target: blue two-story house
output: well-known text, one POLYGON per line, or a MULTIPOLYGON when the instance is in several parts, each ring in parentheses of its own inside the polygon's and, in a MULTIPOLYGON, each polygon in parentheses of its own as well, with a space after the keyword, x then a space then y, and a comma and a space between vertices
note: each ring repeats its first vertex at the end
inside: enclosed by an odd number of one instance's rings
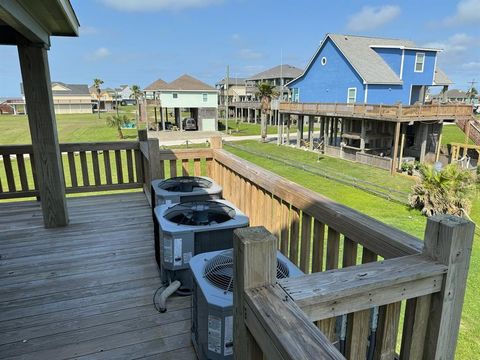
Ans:
POLYGON ((432 86, 442 86, 445 90, 452 83, 442 71, 436 66, 439 49, 418 47, 412 41, 337 34, 327 34, 312 58, 302 75, 287 84, 291 91, 292 100, 298 102, 334 102, 339 103, 400 104, 409 105, 424 101, 427 89, 432 86))

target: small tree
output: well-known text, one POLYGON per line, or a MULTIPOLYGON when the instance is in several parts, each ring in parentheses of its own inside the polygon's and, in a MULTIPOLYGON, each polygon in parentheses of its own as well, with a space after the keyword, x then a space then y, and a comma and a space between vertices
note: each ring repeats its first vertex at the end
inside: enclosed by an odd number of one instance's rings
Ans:
POLYGON ((409 202, 412 207, 421 210, 422 214, 429 216, 437 214, 450 214, 460 216, 470 213, 472 201, 476 188, 476 175, 471 171, 462 169, 455 164, 450 164, 440 171, 436 170, 432 165, 423 165, 419 167, 420 175, 420 180, 412 187, 412 191, 409 197, 409 202))
POLYGON ((278 95, 274 90, 274 86, 268 83, 261 83, 257 85, 257 91, 256 95, 260 98, 261 102, 261 137, 262 141, 265 141, 267 134, 267 114, 269 114, 271 105, 271 99, 278 95))
POLYGON ((104 82, 104 81, 98 78, 95 78, 93 81, 93 86, 94 86, 97 99, 97 107, 98 119, 100 119, 100 111, 101 93, 101 86, 104 82))
POLYGON ((473 101, 478 94, 478 92, 476 88, 472 86, 470 89, 469 91, 468 89, 467 95, 471 103, 473 103, 473 101))
POLYGON ((142 96, 142 92, 139 86, 137 85, 132 85, 131 88, 132 94, 129 96, 134 99, 135 99, 136 105, 136 111, 135 115, 136 123, 138 123, 139 119, 139 100, 142 96))
POLYGON ((114 115, 112 116, 108 116, 106 120, 106 125, 109 127, 118 129, 117 130, 119 139, 124 139, 124 136, 121 127, 131 123, 126 115, 114 115))

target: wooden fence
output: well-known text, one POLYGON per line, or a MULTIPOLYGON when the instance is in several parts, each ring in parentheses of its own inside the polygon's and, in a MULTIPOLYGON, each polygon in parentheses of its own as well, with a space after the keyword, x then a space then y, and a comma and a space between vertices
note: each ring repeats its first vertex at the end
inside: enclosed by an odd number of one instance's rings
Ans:
POLYGON ((403 119, 407 121, 414 119, 422 119, 449 118, 453 119, 460 118, 470 118, 472 115, 472 105, 439 105, 414 105, 410 106, 394 105, 384 105, 333 103, 292 103, 282 102, 280 105, 280 111, 286 113, 313 115, 342 116, 349 116, 387 119, 403 119))
POLYGON ((392 159, 388 157, 383 157, 370 154, 366 153, 356 152, 355 157, 355 161, 372 166, 387 170, 390 170, 392 166, 392 159))
MULTIPOLYGON (((67 193, 92 192, 141 188, 144 182, 142 161, 138 142, 123 142, 75 143, 60 144, 67 193)), ((3 161, 0 161, 0 199, 28 197, 38 196, 38 180, 35 170, 32 145, 13 145, 11 146, 0 146, 0 154, 3 161)))
MULTIPOLYGON (((209 149, 160 150, 156 139, 147 139, 145 132, 140 132, 138 142, 115 145, 98 144, 62 146, 64 162, 73 156, 81 160, 71 168, 80 169, 81 177, 70 175, 77 180, 76 186, 70 185, 70 193, 82 187, 90 189, 107 189, 128 186, 142 187, 149 197, 151 179, 193 174, 210 176, 222 186, 224 197, 245 212, 254 228, 237 231, 235 245, 234 337, 235 359, 258 359, 263 352, 267 358, 296 359, 320 358, 339 359, 366 359, 368 351, 373 352, 373 359, 393 359, 400 346, 400 359, 453 359, 457 339, 475 225, 460 218, 448 217, 429 218, 423 241, 333 201, 246 161, 222 149, 220 138, 213 138, 209 149), (275 281, 275 252, 277 248, 307 275, 297 278, 275 281), (374 342, 372 338, 372 314, 378 314, 374 342), (117 172, 124 160, 130 169, 126 174, 117 172), (114 155, 116 167, 114 172, 111 159, 105 160, 104 152, 114 155), (337 322, 341 316, 344 331, 339 337, 337 322), (111 174, 111 185, 107 179, 109 170, 111 174), (332 343, 341 344, 340 351, 332 343), (90 166, 87 156, 93 158, 90 166), (403 336, 400 345, 399 332, 403 336)), ((7 183, 12 179, 13 168, 9 162, 11 154, 31 154, 30 147, 0 147, 0 155, 7 156, 7 183)), ((34 191, 20 186, 18 192, 34 191)), ((9 188, 7 195, 19 196, 9 188)), ((24 158, 22 169, 28 167, 24 158)))

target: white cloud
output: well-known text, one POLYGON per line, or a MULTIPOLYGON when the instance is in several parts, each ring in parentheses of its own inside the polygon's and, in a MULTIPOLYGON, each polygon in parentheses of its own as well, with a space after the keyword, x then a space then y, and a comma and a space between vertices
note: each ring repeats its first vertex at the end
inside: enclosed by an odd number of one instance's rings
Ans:
POLYGON ((86 55, 86 59, 90 61, 96 61, 104 59, 110 56, 112 54, 111 53, 107 48, 103 47, 102 47, 100 48, 99 48, 93 52, 86 55))
POLYGON ((358 13, 351 15, 348 21, 347 26, 348 29, 354 31, 361 31, 372 30, 380 27, 386 24, 394 19, 400 15, 401 11, 400 7, 396 5, 385 5, 377 7, 371 6, 364 6, 358 13))
POLYGON ((263 57, 263 55, 262 53, 248 48, 243 48, 245 49, 241 49, 239 52, 240 57, 244 59, 251 60, 259 59, 263 57))
POLYGON ((449 26, 458 25, 473 24, 480 21, 480 0, 461 0, 457 6, 456 13, 452 16, 448 17, 444 19, 443 24, 449 26))
POLYGON ((238 33, 234 33, 235 34, 232 34, 231 38, 233 39, 231 40, 237 41, 241 39, 241 37, 238 33))
POLYGON ((102 0, 105 5, 118 10, 125 11, 136 11, 140 12, 144 11, 167 10, 180 10, 188 8, 198 8, 221 3, 224 0, 102 0))
POLYGON ((454 64, 462 63, 469 54, 472 44, 476 43, 476 39, 473 37, 464 33, 458 33, 451 36, 443 41, 437 41, 424 44, 424 46, 443 49, 443 52, 440 53, 439 58, 444 63, 456 63, 454 64))

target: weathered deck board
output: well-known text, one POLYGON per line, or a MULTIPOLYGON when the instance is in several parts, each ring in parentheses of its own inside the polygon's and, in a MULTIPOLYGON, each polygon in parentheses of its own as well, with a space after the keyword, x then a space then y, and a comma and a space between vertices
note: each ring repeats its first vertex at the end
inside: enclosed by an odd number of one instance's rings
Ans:
POLYGON ((164 314, 157 313, 152 304, 152 295, 160 283, 153 252, 151 211, 142 192, 123 194, 72 198, 68 200, 71 225, 65 228, 44 229, 41 214, 40 203, 34 202, 0 203, 0 334, 0 352, 2 359, 131 359, 135 358, 156 359, 196 359, 190 341, 190 297, 173 298, 169 303, 169 311, 164 314))

